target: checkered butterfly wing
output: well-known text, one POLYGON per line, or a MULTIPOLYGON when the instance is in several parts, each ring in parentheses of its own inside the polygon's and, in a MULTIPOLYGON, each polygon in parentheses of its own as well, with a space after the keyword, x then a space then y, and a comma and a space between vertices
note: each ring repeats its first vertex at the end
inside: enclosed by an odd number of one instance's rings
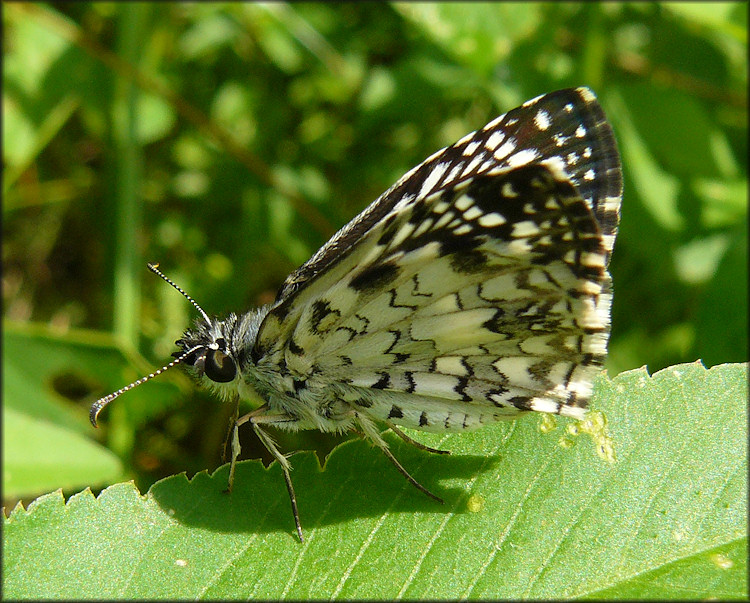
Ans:
POLYGON ((620 163, 613 134, 592 92, 583 88, 558 91, 529 101, 435 154, 405 175, 287 279, 259 331, 253 354, 259 368, 294 377, 295 382, 321 387, 334 386, 342 398, 358 404, 372 416, 423 429, 464 428, 531 409, 580 417, 591 395, 591 382, 604 361, 608 340, 611 297, 608 264, 618 222, 621 191, 620 163), (463 425, 449 425, 458 416, 463 425))

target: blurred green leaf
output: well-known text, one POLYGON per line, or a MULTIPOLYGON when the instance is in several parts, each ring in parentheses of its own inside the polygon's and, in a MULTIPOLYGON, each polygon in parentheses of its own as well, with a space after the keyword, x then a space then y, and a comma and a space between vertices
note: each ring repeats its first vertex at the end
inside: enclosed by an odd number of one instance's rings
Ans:
POLYGON ((654 154, 658 163, 676 175, 687 175, 691 177, 716 177, 720 172, 716 158, 708 142, 714 134, 713 127, 705 110, 696 100, 676 90, 656 88, 652 86, 639 85, 629 87, 623 90, 623 99, 626 104, 641 137, 654 154))
POLYGON ((70 429, 32 418, 12 408, 4 408, 3 415, 3 495, 10 498, 32 495, 59 487, 67 489, 79 488, 86 484, 100 486, 122 477, 123 466, 119 459, 106 448, 70 429))
MULTIPOLYGON (((738 34, 742 31, 739 28, 733 27, 733 17, 742 3, 736 2, 694 2, 690 3, 682 2, 664 2, 665 8, 674 13, 697 24, 705 26, 722 31, 727 31, 738 34)), ((746 34, 744 41, 747 40, 746 34)))
POLYGON ((746 225, 734 232, 712 279, 706 286, 700 298, 695 342, 692 350, 699 350, 708 365, 717 364, 728 358, 741 361, 747 358, 748 348, 748 284, 747 280, 748 232, 746 225))
MULTIPOLYGON (((44 328, 21 327, 6 322, 4 326, 3 347, 4 368, 3 391, 3 447, 4 491, 8 497, 33 495, 57 487, 71 488, 86 485, 101 485, 123 475, 122 462, 108 449, 94 442, 95 432, 88 420, 88 407, 99 397, 117 389, 135 378, 136 373, 126 367, 122 354, 108 337, 92 332, 79 332, 64 336, 54 335, 44 328)), ((131 412, 112 428, 133 432, 143 419, 169 404, 170 384, 160 383, 130 397, 125 405, 131 412)), ((132 447, 132 435, 127 437, 132 447)))
POLYGON ((623 160, 633 167, 633 171, 625 175, 631 180, 636 188, 635 192, 658 225, 669 230, 678 230, 684 227, 684 221, 678 210, 678 196, 680 188, 680 181, 675 175, 663 169, 653 155, 647 141, 643 137, 643 131, 637 127, 636 117, 625 88, 622 93, 618 92, 610 100, 618 118, 618 137, 623 160))
POLYGON ((478 72, 488 74, 507 57, 513 46, 525 37, 532 35, 540 24, 542 7, 538 4, 508 3, 497 4, 452 2, 440 3, 417 3, 397 2, 394 7, 457 59, 478 72))
POLYGON ((162 99, 153 95, 141 95, 138 99, 137 113, 138 115, 138 127, 137 132, 138 142, 145 145, 163 138, 175 124, 176 120, 176 116, 172 108, 162 99))

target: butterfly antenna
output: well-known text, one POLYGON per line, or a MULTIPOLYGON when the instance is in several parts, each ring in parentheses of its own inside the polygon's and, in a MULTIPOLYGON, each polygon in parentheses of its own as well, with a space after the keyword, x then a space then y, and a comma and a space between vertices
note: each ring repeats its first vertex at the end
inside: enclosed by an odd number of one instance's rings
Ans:
MULTIPOLYGON (((197 346, 184 352, 173 361, 154 372, 96 401, 91 407, 89 417, 94 427, 97 427, 97 418, 102 409, 122 394, 142 384, 163 373, 174 366, 182 362, 201 346, 197 346)), ((148 268, 182 294, 201 314, 206 322, 210 324, 210 319, 203 309, 180 287, 160 271, 157 264, 148 263, 148 268)))
POLYGON ((142 384, 163 373, 181 362, 201 346, 197 346, 186 351, 173 361, 154 372, 146 376, 141 378, 130 384, 96 401, 91 407, 89 417, 94 427, 97 427, 97 418, 102 409, 111 402, 122 394, 142 384))
POLYGON ((207 323, 211 322, 208 316, 204 311, 192 297, 188 295, 185 291, 169 278, 160 271, 157 264, 148 263, 148 268, 153 272, 182 294, 201 314, 207 323))

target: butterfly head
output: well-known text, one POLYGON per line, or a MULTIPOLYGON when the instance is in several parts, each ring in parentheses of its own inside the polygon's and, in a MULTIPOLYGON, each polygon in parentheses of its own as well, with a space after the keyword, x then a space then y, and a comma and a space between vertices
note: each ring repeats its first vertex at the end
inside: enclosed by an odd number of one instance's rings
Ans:
POLYGON ((176 343, 181 349, 174 353, 175 360, 156 371, 96 401, 90 409, 90 420, 96 428, 98 415, 104 407, 122 394, 168 370, 178 364, 185 366, 197 377, 199 381, 222 394, 229 395, 237 392, 237 379, 241 380, 241 368, 247 360, 244 352, 251 348, 265 312, 261 310, 250 312, 240 317, 232 313, 223 320, 209 317, 193 299, 158 269, 158 265, 148 264, 149 269, 178 290, 199 312, 201 316, 197 319, 195 327, 188 329, 176 343))
POLYGON ((227 322, 234 322, 235 316, 231 314, 227 321, 214 319, 199 321, 195 328, 186 330, 182 338, 174 342, 182 349, 172 354, 184 365, 192 368, 198 378, 205 377, 214 383, 228 383, 233 381, 238 373, 238 364, 233 347, 231 333, 226 330, 227 322))
POLYGON ((172 354, 201 384, 225 399, 230 399, 238 393, 243 393, 247 378, 245 374, 253 363, 251 352, 263 319, 268 311, 263 307, 239 315, 232 313, 222 319, 202 317, 197 319, 194 327, 187 329, 183 335, 176 343, 181 349, 172 354))

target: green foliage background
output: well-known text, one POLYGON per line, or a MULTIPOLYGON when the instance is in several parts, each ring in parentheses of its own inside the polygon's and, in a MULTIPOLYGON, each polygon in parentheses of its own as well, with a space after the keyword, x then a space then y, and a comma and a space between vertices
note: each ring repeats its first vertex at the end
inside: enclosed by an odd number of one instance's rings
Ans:
MULTIPOLYGON (((533 96, 568 86, 589 85, 599 97, 619 139, 625 182, 621 227, 611 267, 615 285, 609 375, 646 365, 650 371, 701 358, 705 365, 747 361, 747 3, 640 3, 281 4, 65 3, 51 4, 3 3, 3 403, 4 489, 7 506, 62 486, 66 494, 132 477, 143 491, 158 477, 216 467, 230 412, 177 372, 127 394, 104 413, 105 429, 93 433, 86 416, 91 401, 163 365, 195 311, 144 268, 154 260, 210 313, 240 311, 271 300, 284 277, 401 175, 431 153, 533 96)), ((285 449, 308 448, 323 456, 340 440, 314 433, 279 437, 285 449)), ((251 438, 242 444, 245 458, 264 455, 251 438)))

